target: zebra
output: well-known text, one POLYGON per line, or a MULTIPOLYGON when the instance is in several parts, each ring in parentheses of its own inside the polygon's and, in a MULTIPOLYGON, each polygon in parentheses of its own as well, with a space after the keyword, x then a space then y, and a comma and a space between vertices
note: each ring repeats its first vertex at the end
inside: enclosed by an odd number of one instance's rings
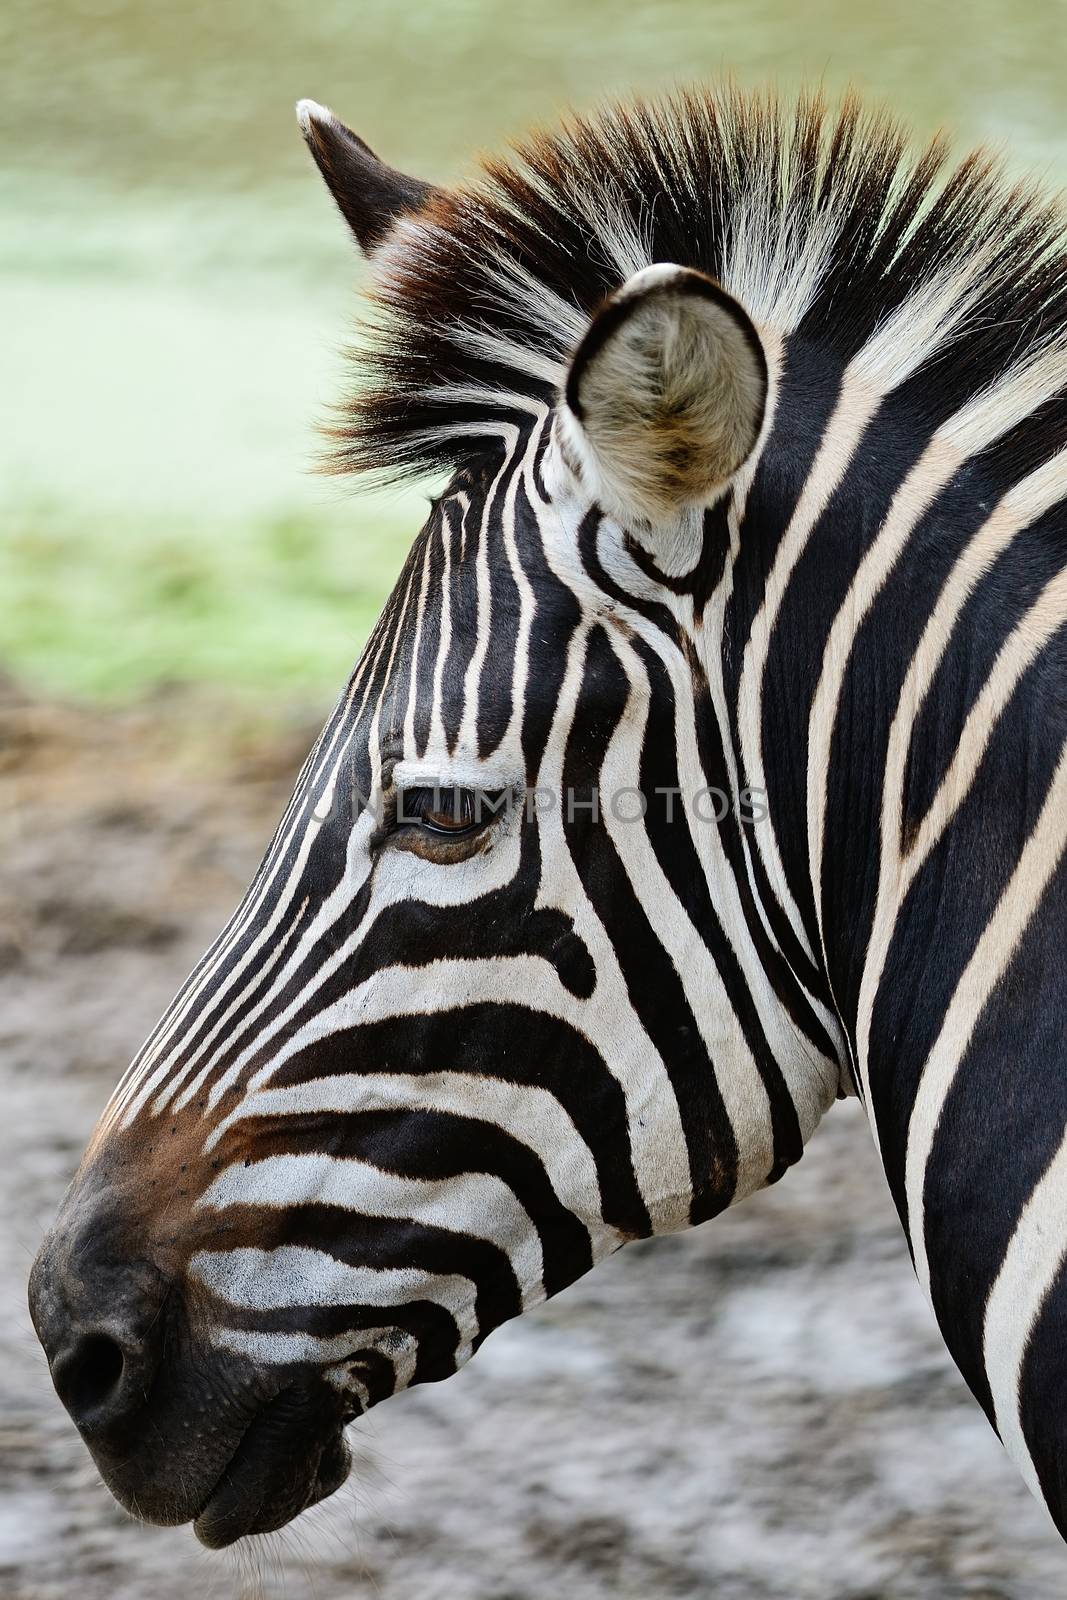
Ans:
POLYGON ((955 165, 942 137, 920 150, 889 113, 808 93, 792 100, 720 86, 613 104, 532 136, 450 189, 395 172, 325 107, 298 105, 303 137, 369 266, 371 284, 357 376, 332 429, 331 468, 439 488, 366 647, 306 764, 250 889, 115 1089, 33 1269, 29 1300, 55 1385, 115 1497, 145 1521, 192 1525, 208 1547, 279 1527, 338 1487, 350 1470, 345 1425, 393 1392, 454 1373, 497 1326, 562 1289, 628 1241, 700 1224, 786 1173, 836 1098, 862 1099, 918 1275, 955 1362, 1031 1488, 1067 1533, 1062 1331, 1067 1314, 1065 601, 1067 597, 1067 260, 1059 211, 980 152, 955 165))

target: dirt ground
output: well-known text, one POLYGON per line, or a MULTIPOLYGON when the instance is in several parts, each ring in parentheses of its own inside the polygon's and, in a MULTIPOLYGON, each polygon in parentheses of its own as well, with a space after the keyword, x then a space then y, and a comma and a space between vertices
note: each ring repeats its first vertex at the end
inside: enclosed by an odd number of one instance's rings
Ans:
POLYGON ((0 1241, 0 1600, 172 1600, 261 1594, 341 1600, 637 1600, 699 1596, 743 1600, 1058 1600, 1067 1594, 1067 1552, 1027 1494, 947 1359, 915 1283, 862 1117, 853 1105, 834 1110, 799 1168, 779 1187, 692 1234, 629 1248, 548 1306, 499 1332, 458 1377, 392 1400, 353 1429, 357 1469, 340 1495, 269 1541, 213 1557, 187 1531, 139 1528, 110 1501, 52 1391, 25 1312, 25 1280, 32 1256, 109 1088, 178 983, 238 899, 315 728, 302 716, 260 725, 175 696, 109 716, 30 702, 8 686, 0 694, 0 1199, 5 1224, 0 1241))

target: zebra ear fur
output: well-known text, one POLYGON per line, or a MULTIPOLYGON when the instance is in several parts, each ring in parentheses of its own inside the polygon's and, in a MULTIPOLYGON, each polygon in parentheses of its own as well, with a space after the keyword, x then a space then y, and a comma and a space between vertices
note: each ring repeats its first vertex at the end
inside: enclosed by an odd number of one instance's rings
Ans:
POLYGON ((381 161, 368 146, 327 108, 305 98, 297 103, 296 112, 302 135, 332 195, 363 251, 368 254, 381 242, 400 213, 419 209, 434 193, 432 185, 404 175, 381 161))
POLYGON ((600 309, 573 356, 560 409, 561 440, 565 456, 576 457, 581 477, 609 509, 626 517, 661 522, 673 519, 687 507, 709 502, 745 461, 759 437, 766 406, 767 363, 757 331, 744 309, 712 279, 694 270, 661 263, 638 272, 600 309))

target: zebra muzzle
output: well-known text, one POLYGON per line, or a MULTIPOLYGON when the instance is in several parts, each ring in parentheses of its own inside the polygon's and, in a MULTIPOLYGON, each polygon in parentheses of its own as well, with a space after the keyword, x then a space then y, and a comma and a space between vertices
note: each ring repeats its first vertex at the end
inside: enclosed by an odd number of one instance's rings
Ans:
POLYGON ((296 1365, 266 1365, 214 1343, 201 1327, 196 1296, 160 1252, 129 1250, 128 1218, 111 1191, 75 1185, 31 1273, 29 1297, 32 1318, 47 1355, 54 1384, 114 1498, 140 1520, 165 1525, 193 1522, 198 1539, 210 1548, 220 1548, 247 1534, 273 1531, 339 1487, 348 1474, 350 1459, 343 1435, 345 1400, 316 1370, 296 1365))

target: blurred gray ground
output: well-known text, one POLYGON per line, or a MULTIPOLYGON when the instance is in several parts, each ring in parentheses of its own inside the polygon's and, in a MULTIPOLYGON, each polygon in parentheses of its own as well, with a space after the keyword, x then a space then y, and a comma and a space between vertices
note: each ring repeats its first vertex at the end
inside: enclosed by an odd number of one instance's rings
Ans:
POLYGON ((643 1600, 709 1595, 721 1600, 958 1600, 1056 1600, 1067 1592, 1067 1552, 1022 1486, 944 1353, 915 1282, 862 1117, 853 1105, 834 1109, 800 1167, 775 1189, 694 1233, 629 1248, 549 1305, 500 1331, 457 1378, 394 1399, 354 1429, 356 1472, 342 1493, 266 1544, 219 1557, 200 1550, 189 1531, 138 1528, 111 1502, 53 1395, 24 1310, 24 1282, 33 1253, 110 1086, 165 1002, 236 901, 265 842, 312 729, 231 727, 201 708, 167 702, 107 717, 29 703, 10 692, 0 703, 0 1186, 3 1316, 0 1361, 0 1600, 172 1600, 254 1594, 385 1600, 643 1600))

